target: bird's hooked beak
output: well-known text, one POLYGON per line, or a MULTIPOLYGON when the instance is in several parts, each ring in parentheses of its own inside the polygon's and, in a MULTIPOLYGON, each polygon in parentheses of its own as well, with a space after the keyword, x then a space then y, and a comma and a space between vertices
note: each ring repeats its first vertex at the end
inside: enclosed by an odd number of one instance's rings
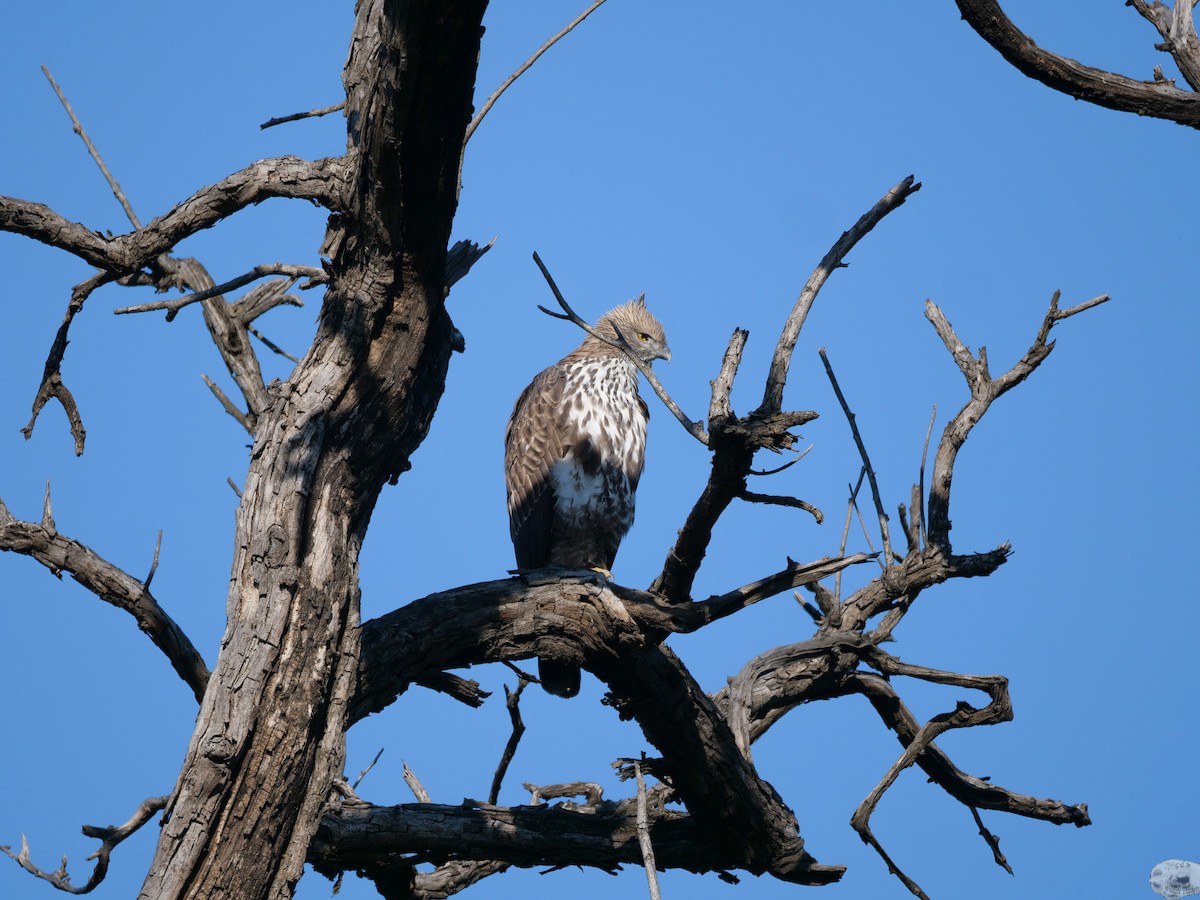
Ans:
POLYGON ((655 358, 663 360, 668 363, 672 360, 672 355, 669 347, 665 346, 657 353, 655 358))

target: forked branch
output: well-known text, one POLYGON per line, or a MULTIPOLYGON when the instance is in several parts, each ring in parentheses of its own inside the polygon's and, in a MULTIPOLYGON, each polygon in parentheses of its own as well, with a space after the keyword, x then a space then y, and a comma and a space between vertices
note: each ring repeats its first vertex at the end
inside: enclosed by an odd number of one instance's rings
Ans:
POLYGON ((29 873, 48 882, 61 891, 76 895, 89 893, 105 879, 112 850, 141 827, 157 812, 164 809, 169 798, 162 796, 144 800, 128 821, 120 826, 82 826, 84 836, 101 839, 101 846, 86 859, 97 859, 96 864, 87 882, 81 886, 72 886, 67 869, 67 860, 64 854, 59 869, 48 873, 32 863, 27 839, 22 835, 20 853, 12 853, 10 846, 0 846, 0 850, 14 860, 29 873))
POLYGON ((1033 343, 1020 360, 999 377, 993 379, 988 369, 986 349, 981 349, 978 357, 961 341, 940 309, 931 301, 926 301, 926 315, 963 374, 972 396, 944 429, 935 455, 928 500, 928 539, 930 543, 948 550, 950 529, 949 500, 953 469, 957 454, 970 432, 982 417, 993 401, 1023 381, 1044 361, 1054 348, 1054 342, 1048 340, 1049 332, 1057 323, 1108 301, 1109 295, 1102 295, 1065 310, 1058 309, 1060 293, 1056 290, 1033 343))
POLYGON ((689 597, 692 585, 709 547, 716 522, 734 498, 747 496, 747 477, 751 474, 754 455, 760 449, 777 451, 790 448, 796 439, 789 429, 817 418, 817 412, 783 412, 782 396, 795 346, 804 322, 823 284, 834 270, 843 265, 844 256, 890 212, 921 188, 911 175, 893 187, 834 244, 805 284, 776 344, 762 402, 756 411, 739 418, 733 414, 729 395, 748 335, 742 330, 734 331, 717 377, 714 381, 709 412, 709 445, 714 453, 712 469, 707 483, 688 516, 651 589, 674 602, 683 602, 689 597))

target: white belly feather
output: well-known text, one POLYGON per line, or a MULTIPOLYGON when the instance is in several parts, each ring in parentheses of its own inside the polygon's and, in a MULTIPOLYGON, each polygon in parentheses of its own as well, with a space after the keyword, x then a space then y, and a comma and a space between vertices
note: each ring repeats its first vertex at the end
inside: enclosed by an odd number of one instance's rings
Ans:
POLYGON ((578 459, 571 448, 551 469, 558 517, 575 525, 586 525, 586 520, 598 515, 624 523, 625 531, 633 523, 634 491, 643 467, 647 428, 646 419, 636 399, 636 368, 623 360, 618 363, 583 363, 572 368, 568 379, 587 387, 579 392, 568 389, 567 395, 581 398, 565 411, 565 431, 573 436, 575 443, 587 438, 600 463, 578 459))

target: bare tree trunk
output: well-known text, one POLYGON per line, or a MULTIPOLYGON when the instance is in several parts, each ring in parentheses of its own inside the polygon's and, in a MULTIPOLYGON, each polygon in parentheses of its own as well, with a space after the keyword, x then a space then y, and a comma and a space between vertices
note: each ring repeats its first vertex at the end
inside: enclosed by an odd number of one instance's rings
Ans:
POLYGON ((408 458, 424 437, 443 389, 453 330, 443 305, 445 252, 456 202, 458 160, 470 112, 485 0, 445 4, 421 0, 360 0, 344 81, 347 93, 346 214, 332 216, 326 242, 331 280, 316 342, 287 383, 274 387, 259 425, 238 517, 228 605, 228 625, 142 896, 146 898, 205 897, 290 898, 333 780, 342 774, 347 705, 358 664, 358 555, 371 511, 383 483, 406 469, 408 458))

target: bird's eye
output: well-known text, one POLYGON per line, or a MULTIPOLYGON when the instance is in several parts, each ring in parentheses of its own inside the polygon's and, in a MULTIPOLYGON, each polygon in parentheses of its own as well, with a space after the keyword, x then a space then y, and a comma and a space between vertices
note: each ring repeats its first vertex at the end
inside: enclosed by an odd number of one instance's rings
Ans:
POLYGON ((649 340, 649 336, 645 333, 638 333, 637 335, 638 341, 645 342, 649 340))

